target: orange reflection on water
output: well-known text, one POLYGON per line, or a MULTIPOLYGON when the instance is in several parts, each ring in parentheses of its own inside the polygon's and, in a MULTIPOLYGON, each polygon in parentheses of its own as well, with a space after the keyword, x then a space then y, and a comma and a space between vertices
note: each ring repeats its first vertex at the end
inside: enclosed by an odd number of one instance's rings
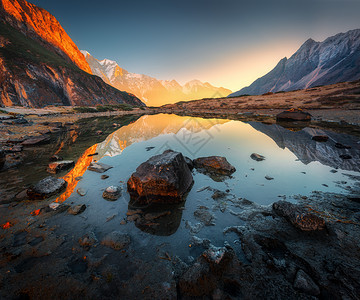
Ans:
POLYGON ((92 161, 92 156, 88 156, 89 154, 93 154, 96 150, 97 146, 97 144, 96 144, 86 150, 78 160, 73 169, 68 173, 64 176, 62 177, 68 184, 66 189, 64 193, 59 196, 54 202, 58 202, 62 203, 63 202, 71 195, 75 188, 78 182, 75 178, 82 176, 92 161))
POLYGON ((40 214, 40 209, 38 209, 32 212, 31 211, 31 215, 36 216, 40 214))
POLYGON ((8 229, 13 226, 10 222, 6 222, 6 223, 0 226, 4 229, 8 229))
MULTIPOLYGON (((73 144, 75 142, 78 136, 78 134, 76 130, 72 130, 71 132, 70 130, 70 135, 69 137, 73 144)), ((62 150, 65 145, 65 141, 63 140, 60 144, 59 148, 55 151, 54 155, 56 155, 62 150)))

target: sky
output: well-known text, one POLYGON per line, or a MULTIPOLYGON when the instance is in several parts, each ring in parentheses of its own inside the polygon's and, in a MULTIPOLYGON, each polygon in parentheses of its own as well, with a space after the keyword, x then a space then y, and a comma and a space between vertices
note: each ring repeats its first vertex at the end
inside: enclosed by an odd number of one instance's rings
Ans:
POLYGON ((99 60, 107 58, 115 61, 122 67, 130 72, 145 74, 163 80, 176 80, 182 84, 193 79, 209 82, 216 86, 222 86, 236 91, 248 85, 274 68, 278 61, 284 57, 289 57, 309 38, 320 41, 338 33, 360 28, 360 0, 183 0, 179 1, 171 0, 104 0, 100 1, 90 0, 29 0, 33 3, 45 9, 55 16, 66 31, 81 50, 86 50, 99 60))

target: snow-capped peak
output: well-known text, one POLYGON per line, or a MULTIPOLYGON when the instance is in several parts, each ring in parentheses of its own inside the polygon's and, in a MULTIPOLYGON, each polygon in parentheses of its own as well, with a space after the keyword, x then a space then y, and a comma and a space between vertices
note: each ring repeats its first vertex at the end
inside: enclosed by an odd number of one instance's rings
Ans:
POLYGON ((91 55, 88 51, 84 50, 80 50, 80 52, 84 55, 85 59, 87 56, 91 56, 91 55))

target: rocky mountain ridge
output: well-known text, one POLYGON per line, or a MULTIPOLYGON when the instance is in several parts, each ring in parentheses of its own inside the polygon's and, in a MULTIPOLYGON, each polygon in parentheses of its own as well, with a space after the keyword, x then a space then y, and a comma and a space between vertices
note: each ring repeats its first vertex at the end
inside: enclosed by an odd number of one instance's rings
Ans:
POLYGON ((322 42, 317 42, 309 38, 288 60, 286 57, 279 61, 275 68, 264 76, 256 80, 249 86, 229 95, 229 97, 244 95, 258 95, 269 92, 288 91, 300 89, 305 89, 321 85, 326 85, 348 81, 354 81, 360 79, 360 29, 356 29, 330 37, 322 42))

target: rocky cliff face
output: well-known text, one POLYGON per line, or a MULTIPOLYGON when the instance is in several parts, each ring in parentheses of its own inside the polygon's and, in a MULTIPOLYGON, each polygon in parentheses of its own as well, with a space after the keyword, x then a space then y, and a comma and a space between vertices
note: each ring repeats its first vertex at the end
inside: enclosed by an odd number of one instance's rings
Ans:
POLYGON ((360 29, 358 29, 335 35, 322 42, 317 42, 311 39, 307 40, 299 49, 296 53, 292 55, 289 59, 285 58, 280 61, 274 69, 264 76, 258 79, 248 87, 244 88, 228 96, 237 96, 246 94, 253 95, 259 95, 267 92, 288 91, 308 88, 320 85, 325 85, 347 81, 354 81, 360 78, 360 29))
POLYGON ((75 64, 81 69, 91 74, 91 69, 76 45, 67 34, 55 17, 45 10, 24 0, 0 0, 0 16, 10 25, 29 37, 37 41, 47 48, 61 55, 65 60, 73 62, 75 64))
POLYGON ((124 103, 140 106, 144 105, 138 98, 131 94, 117 90, 107 84, 100 78, 86 72, 88 65, 84 58, 53 16, 41 9, 24 1, 0 1, 1 6, 0 14, 0 106, 18 105, 34 107, 42 107, 48 105, 80 105, 113 104, 124 103), (46 41, 51 38, 59 43, 59 47, 65 49, 67 53, 57 47, 55 42, 46 41), (5 8, 12 12, 11 14, 4 10, 5 8), (9 9, 16 6, 17 10, 9 9), (34 21, 35 18, 43 21, 34 21), (38 31, 33 29, 34 25, 38 31), (60 30, 56 32, 55 28, 60 30))
POLYGON ((92 56, 88 51, 81 51, 85 57, 91 68, 93 73, 101 77, 106 82, 110 84, 114 87, 121 90, 125 90, 134 94, 141 99, 148 105, 155 106, 182 101, 205 98, 224 97, 231 93, 229 89, 215 87, 208 83, 204 83, 198 80, 191 81, 182 86, 176 80, 161 80, 145 75, 132 73, 122 68, 114 61, 108 59, 98 60, 92 56))

